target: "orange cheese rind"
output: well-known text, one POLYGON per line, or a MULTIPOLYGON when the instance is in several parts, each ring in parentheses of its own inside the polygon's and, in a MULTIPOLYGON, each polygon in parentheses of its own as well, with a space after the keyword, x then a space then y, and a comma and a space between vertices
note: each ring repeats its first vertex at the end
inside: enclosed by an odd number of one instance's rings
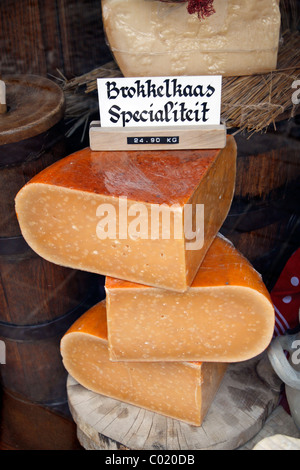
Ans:
POLYGON ((268 347, 274 334, 275 314, 270 295, 260 275, 233 245, 222 236, 218 236, 212 244, 190 288, 184 293, 171 292, 107 277, 105 286, 106 292, 108 332, 111 359, 115 361, 174 361, 178 360, 187 361, 212 362, 217 361, 229 363, 246 361, 259 355, 268 347))
POLYGON ((37 175, 18 192, 15 202, 16 212, 23 237, 31 248, 40 256, 48 261, 65 267, 118 278, 151 286, 183 292, 189 287, 209 247, 228 214, 232 201, 235 186, 237 147, 233 137, 228 135, 226 148, 213 150, 94 152, 86 148, 60 160, 37 175), (196 207, 204 205, 203 230, 201 215, 199 222, 201 237, 191 251, 187 245, 185 226, 189 218, 184 211, 187 207, 193 209, 189 224, 192 228, 196 219, 196 207), (170 217, 169 237, 165 235, 162 211, 166 211, 166 221, 170 217), (143 227, 143 235, 139 235, 139 229, 132 235, 130 231, 136 224, 143 227), (136 206, 142 207, 140 214, 136 206), (153 230, 153 224, 159 229, 153 230))
POLYGON ((68 372, 80 385, 98 394, 108 397, 184 422, 193 426, 201 426, 221 383, 227 368, 226 364, 217 363, 211 364, 191 363, 187 362, 169 363, 158 362, 150 363, 140 363, 112 362, 109 358, 106 330, 106 315, 105 300, 93 307, 74 323, 61 340, 61 352, 64 366, 68 372))

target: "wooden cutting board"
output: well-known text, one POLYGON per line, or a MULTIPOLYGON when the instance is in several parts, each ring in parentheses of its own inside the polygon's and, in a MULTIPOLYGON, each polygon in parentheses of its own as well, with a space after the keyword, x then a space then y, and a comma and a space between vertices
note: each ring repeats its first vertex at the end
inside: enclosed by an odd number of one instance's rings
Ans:
POLYGON ((261 379, 257 371, 262 358, 241 363, 230 365, 222 384, 202 426, 198 428, 158 414, 99 395, 86 389, 79 384, 70 376, 68 377, 67 388, 70 411, 77 426, 77 435, 82 446, 88 450, 220 450, 231 450, 236 449, 246 443, 260 431, 268 417, 278 404, 280 391, 261 379))

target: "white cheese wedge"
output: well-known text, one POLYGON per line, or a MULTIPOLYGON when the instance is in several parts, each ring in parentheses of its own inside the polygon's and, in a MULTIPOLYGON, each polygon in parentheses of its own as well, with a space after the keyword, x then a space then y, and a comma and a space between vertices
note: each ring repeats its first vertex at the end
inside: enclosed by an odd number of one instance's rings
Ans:
POLYGON ((200 21, 197 14, 191 15, 187 12, 186 3, 167 3, 155 0, 102 0, 103 25, 112 52, 124 76, 159 76, 220 74, 224 76, 262 73, 276 69, 281 19, 278 0, 214 0, 215 13, 209 17, 200 21))

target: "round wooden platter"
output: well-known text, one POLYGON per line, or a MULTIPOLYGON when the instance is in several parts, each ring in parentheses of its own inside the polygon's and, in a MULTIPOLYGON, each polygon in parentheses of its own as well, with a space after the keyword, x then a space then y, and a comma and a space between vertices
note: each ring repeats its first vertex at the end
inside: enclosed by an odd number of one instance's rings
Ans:
POLYGON ((60 87, 55 83, 47 78, 34 75, 13 75, 11 76, 3 76, 2 79, 5 83, 6 87, 6 91, 7 113, 0 115, 0 145, 15 143, 35 136, 47 131, 56 124, 63 118, 65 109, 65 99, 64 94, 60 87))
POLYGON ((261 380, 257 372, 258 359, 230 365, 221 386, 201 427, 195 427, 179 421, 97 394, 86 389, 79 384, 69 374, 67 382, 67 388, 70 411, 77 426, 78 439, 83 447, 87 450, 233 450, 243 445, 259 433, 268 417, 277 406, 280 392, 266 382, 261 380))

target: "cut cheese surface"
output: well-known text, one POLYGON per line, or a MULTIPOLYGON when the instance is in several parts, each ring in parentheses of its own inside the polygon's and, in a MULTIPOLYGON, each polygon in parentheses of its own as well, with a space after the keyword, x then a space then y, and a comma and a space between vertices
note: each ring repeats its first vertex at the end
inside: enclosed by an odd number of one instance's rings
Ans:
POLYGON ((48 261, 64 266, 181 292, 189 287, 212 241, 227 216, 232 201, 235 185, 237 149, 234 138, 228 135, 226 148, 219 150, 158 151, 128 152, 93 152, 87 148, 63 159, 43 171, 22 188, 16 198, 16 211, 23 236, 31 248, 48 261), (204 212, 198 212, 199 206, 204 208, 204 212))
POLYGON ((69 374, 80 384, 91 391, 188 423, 195 426, 201 425, 216 394, 227 368, 225 364, 177 363, 115 363, 110 361, 109 357, 106 330, 106 315, 105 302, 101 302, 92 308, 78 320, 63 337, 61 343, 61 352, 64 365, 69 374))
POLYGON ((111 360, 120 361, 178 361, 182 360, 210 362, 241 362, 257 356, 267 348, 272 338, 274 330, 274 309, 268 292, 260 276, 240 253, 223 237, 218 236, 212 244, 190 288, 183 294, 140 285, 111 278, 106 279, 108 334, 111 360))
POLYGON ((124 76, 163 76, 186 75, 244 75, 267 72, 276 69, 281 18, 278 0, 214 0, 215 13, 201 22, 196 15, 188 15, 186 3, 163 2, 154 0, 102 0, 103 23, 110 47, 124 76))

